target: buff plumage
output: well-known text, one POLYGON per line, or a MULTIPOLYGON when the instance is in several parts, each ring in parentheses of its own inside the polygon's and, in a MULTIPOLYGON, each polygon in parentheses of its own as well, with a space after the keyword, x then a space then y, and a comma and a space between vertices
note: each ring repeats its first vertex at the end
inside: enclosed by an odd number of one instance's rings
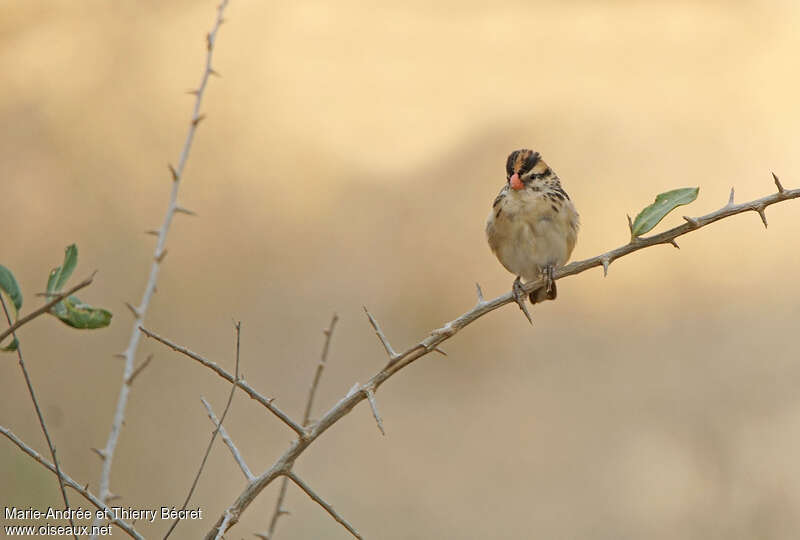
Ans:
POLYGON ((518 303, 528 315, 520 295, 520 278, 525 281, 535 281, 544 275, 547 285, 529 294, 530 302, 535 303, 556 297, 556 289, 552 277, 554 270, 566 264, 575 246, 579 227, 579 217, 571 199, 561 185, 559 177, 541 158, 538 152, 524 149, 510 153, 506 166, 506 182, 494 202, 486 223, 487 240, 491 249, 503 266, 517 277, 514 288, 518 303))

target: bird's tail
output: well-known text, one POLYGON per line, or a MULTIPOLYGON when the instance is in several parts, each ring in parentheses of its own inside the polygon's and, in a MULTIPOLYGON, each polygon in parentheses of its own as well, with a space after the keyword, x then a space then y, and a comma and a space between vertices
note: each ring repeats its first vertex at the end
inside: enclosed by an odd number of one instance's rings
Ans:
POLYGON ((532 305, 547 300, 555 300, 557 296, 557 290, 555 281, 552 281, 550 291, 548 292, 546 287, 542 287, 533 291, 529 295, 529 299, 532 305))

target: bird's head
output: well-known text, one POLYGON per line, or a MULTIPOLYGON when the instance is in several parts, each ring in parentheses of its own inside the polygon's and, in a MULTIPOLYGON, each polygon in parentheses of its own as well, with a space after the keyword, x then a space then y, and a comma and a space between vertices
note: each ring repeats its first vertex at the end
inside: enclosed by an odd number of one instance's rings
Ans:
POLYGON ((520 190, 524 188, 536 179, 544 178, 550 176, 552 172, 547 165, 541 158, 539 153, 528 149, 521 149, 513 152, 508 156, 506 165, 507 181, 510 187, 515 190, 520 190))

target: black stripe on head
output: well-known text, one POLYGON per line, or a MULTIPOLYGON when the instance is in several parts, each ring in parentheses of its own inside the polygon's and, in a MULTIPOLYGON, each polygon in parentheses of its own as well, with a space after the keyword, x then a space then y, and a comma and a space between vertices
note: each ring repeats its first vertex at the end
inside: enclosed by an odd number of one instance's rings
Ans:
POLYGON ((509 155, 507 159, 506 168, 507 176, 510 177, 512 176, 514 172, 513 168, 517 157, 520 151, 518 150, 513 152, 509 155))
POLYGON ((533 169, 540 160, 540 153, 533 151, 527 151, 529 153, 519 172, 519 175, 522 176, 529 171, 533 169))

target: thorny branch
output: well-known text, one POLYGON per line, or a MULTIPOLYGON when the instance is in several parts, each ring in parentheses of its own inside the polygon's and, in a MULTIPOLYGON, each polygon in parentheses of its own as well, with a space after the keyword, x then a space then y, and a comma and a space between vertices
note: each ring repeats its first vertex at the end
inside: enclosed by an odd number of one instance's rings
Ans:
MULTIPOLYGON (((35 394, 31 380, 22 355, 21 344, 17 341, 16 332, 12 332, 12 336, 17 343, 16 351, 19 363, 21 369, 42 430, 52 457, 58 481, 61 494, 66 508, 70 507, 59 464, 56 455, 56 450, 48 431, 35 394)), ((7 321, 10 326, 13 324, 3 296, 0 293, 0 302, 7 321)), ((75 540, 79 540, 78 539, 73 518, 70 515, 69 520, 75 540)))
MULTIPOLYGON (((335 326, 338 320, 338 315, 334 313, 331 320, 329 327, 323 331, 325 339, 320 359, 317 366, 306 404, 303 421, 303 426, 307 427, 310 421, 313 402, 322 373, 326 363, 330 344, 335 326)), ((274 533, 278 520, 280 516, 288 513, 283 507, 283 503, 285 498, 288 485, 288 476, 284 476, 281 482, 278 496, 267 534, 261 536, 270 540, 274 540, 274 533)))
MULTIPOLYGON (((393 349, 380 339, 390 356, 389 362, 365 383, 354 387, 304 434, 295 439, 271 467, 253 480, 226 510, 206 536, 206 540, 213 540, 217 535, 223 523, 229 528, 236 524, 241 515, 265 487, 278 477, 288 474, 299 456, 323 433, 347 414, 362 401, 368 398, 369 391, 373 393, 388 379, 411 363, 433 351, 442 343, 479 318, 509 303, 515 302, 511 292, 488 301, 483 299, 478 288, 478 301, 474 308, 431 332, 417 344, 396 355, 390 354, 393 349)), ((652 236, 632 238, 627 244, 594 257, 572 263, 555 271, 554 280, 580 273, 597 266, 603 266, 605 273, 612 262, 626 255, 647 247, 664 244, 674 245, 676 238, 722 219, 751 210, 763 215, 766 207, 779 202, 800 197, 800 189, 785 190, 776 177, 777 193, 737 205, 731 200, 723 207, 706 215, 694 218, 686 217, 686 223, 652 236)), ((524 291, 528 293, 544 285, 544 280, 540 279, 523 285, 524 291)), ((162 342, 176 350, 183 349, 161 337, 162 342)), ((203 359, 204 366, 211 363, 203 359)))
MULTIPOLYGON (((212 59, 217 33, 224 20, 223 14, 229 0, 221 0, 213 28, 206 36, 207 52, 204 70, 198 88, 194 91, 195 101, 187 133, 179 159, 177 168, 169 165, 172 178, 172 187, 169 203, 161 226, 157 233, 157 240, 148 280, 140 303, 137 307, 130 306, 135 319, 132 328, 128 346, 124 353, 124 367, 121 387, 110 432, 105 446, 102 452, 103 462, 100 480, 100 498, 105 504, 110 496, 110 477, 113 458, 124 419, 133 376, 135 355, 141 335, 139 328, 143 323, 151 299, 156 289, 157 278, 166 253, 165 245, 168 232, 173 218, 176 212, 188 212, 178 204, 178 194, 184 168, 187 162, 197 126, 204 116, 199 113, 208 79, 217 72, 212 68, 212 59)), ((93 524, 98 525, 99 521, 95 520, 93 524)))
POLYGON ((236 382, 234 377, 214 362, 210 361, 186 348, 176 344, 143 327, 139 327, 142 333, 195 360, 212 370, 224 379, 242 389, 248 396, 261 404, 293 430, 300 436, 305 436, 306 430, 290 418, 286 414, 273 404, 274 398, 267 398, 251 387, 248 383, 243 380, 236 382))
MULTIPOLYGON (((240 354, 240 344, 241 322, 235 324, 236 339, 235 350, 235 376, 225 407, 221 416, 219 422, 215 422, 216 426, 202 459, 201 463, 186 498, 179 511, 185 510, 195 490, 217 436, 220 432, 224 421, 230 408, 239 378, 240 354)), ((163 539, 167 539, 181 520, 180 518, 176 518, 171 525, 163 539)))
POLYGON ((128 523, 121 519, 114 517, 115 513, 97 497, 88 490, 88 485, 82 486, 65 473, 57 471, 53 464, 47 461, 37 452, 26 444, 7 428, 0 426, 0 433, 10 440, 24 452, 47 469, 58 476, 63 483, 80 494, 87 500, 91 502, 97 509, 104 511, 110 522, 117 525, 131 537, 138 540, 143 540, 143 537, 128 523))

